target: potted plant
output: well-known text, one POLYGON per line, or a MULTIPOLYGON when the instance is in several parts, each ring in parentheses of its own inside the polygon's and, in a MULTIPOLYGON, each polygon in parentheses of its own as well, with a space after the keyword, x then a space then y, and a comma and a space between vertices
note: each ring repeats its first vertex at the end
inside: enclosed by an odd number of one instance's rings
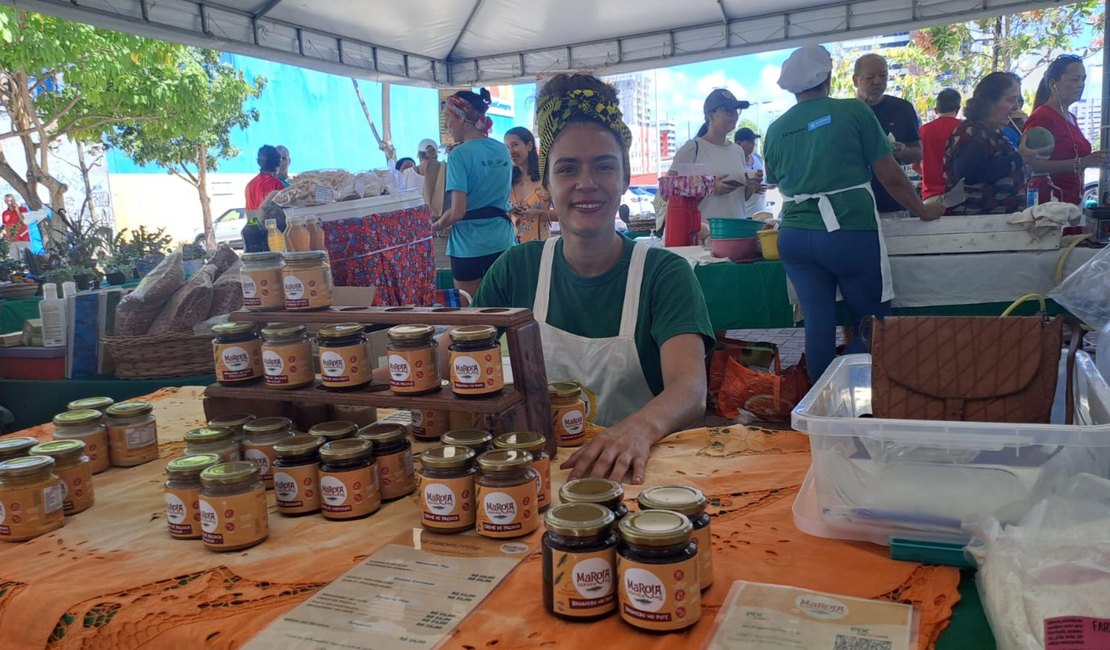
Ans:
POLYGON ((167 250, 172 242, 172 236, 165 234, 165 228, 160 228, 154 231, 150 231, 141 225, 131 232, 126 244, 133 258, 136 276, 144 276, 164 259, 167 250))
POLYGON ((206 252, 204 248, 196 244, 189 243, 181 246, 182 258, 184 269, 184 275, 185 279, 189 278, 197 272, 204 265, 206 252))

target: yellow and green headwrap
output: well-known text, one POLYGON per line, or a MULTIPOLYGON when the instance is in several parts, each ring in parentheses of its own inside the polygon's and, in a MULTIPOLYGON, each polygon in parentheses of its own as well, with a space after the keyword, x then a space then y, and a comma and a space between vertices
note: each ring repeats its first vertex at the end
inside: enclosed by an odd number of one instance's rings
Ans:
POLYGON ((599 123, 613 132, 622 144, 626 178, 630 174, 629 154, 632 138, 631 132, 623 120, 621 111, 617 102, 609 101, 596 91, 587 89, 577 89, 561 96, 540 96, 537 101, 536 123, 540 139, 539 164, 542 177, 547 179, 547 155, 561 131, 570 123, 580 121, 589 121, 599 123))

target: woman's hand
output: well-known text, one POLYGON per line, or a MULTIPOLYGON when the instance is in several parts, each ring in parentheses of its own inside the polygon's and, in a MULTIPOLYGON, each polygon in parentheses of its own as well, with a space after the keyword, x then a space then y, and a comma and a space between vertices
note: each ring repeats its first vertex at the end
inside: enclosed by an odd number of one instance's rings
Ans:
POLYGON ((572 469, 569 479, 588 477, 608 478, 618 482, 627 482, 630 473, 632 483, 642 483, 653 440, 652 433, 630 430, 623 422, 611 428, 604 430, 592 440, 578 449, 560 467, 564 469, 572 469))
POLYGON ((935 203, 924 203, 924 210, 918 217, 923 221, 930 221, 938 219, 942 217, 946 210, 945 206, 940 202, 935 203))
POLYGON ((733 180, 729 179, 730 174, 723 174, 715 178, 714 183, 715 194, 721 195, 730 193, 743 185, 740 181, 733 180))
POLYGON ((450 212, 445 214, 433 223, 433 230, 441 232, 446 230, 459 221, 459 219, 454 218, 450 212))
POLYGON ((1107 164, 1108 160, 1110 160, 1110 152, 1103 150, 1095 151, 1080 160, 1084 168, 1090 168, 1099 167, 1107 164))

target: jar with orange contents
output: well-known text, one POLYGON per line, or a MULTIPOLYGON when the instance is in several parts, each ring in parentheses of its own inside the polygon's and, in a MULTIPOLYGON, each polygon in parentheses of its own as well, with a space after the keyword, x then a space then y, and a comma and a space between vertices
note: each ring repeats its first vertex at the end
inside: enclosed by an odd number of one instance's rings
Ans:
POLYGON ((47 456, 55 460, 54 473, 62 480, 63 494, 63 510, 65 515, 75 515, 91 507, 94 503, 94 493, 90 461, 85 452, 85 443, 79 440, 57 440, 37 445, 30 450, 30 455, 47 456))
POLYGON ((171 460, 166 466, 167 479, 164 483, 164 497, 167 526, 171 537, 178 539, 202 539, 199 505, 201 486, 200 475, 204 470, 220 463, 219 457, 213 454, 192 455, 171 460))
POLYGON ((440 379, 437 360, 438 348, 433 339, 434 328, 429 325, 399 325, 388 329, 389 344, 387 350, 387 361, 390 374, 390 388, 394 393, 408 395, 420 395, 440 390, 440 379))
POLYGON ((333 282, 332 273, 324 252, 320 251, 284 253, 285 265, 282 269, 282 277, 285 300, 285 309, 289 311, 309 311, 325 309, 332 306, 333 282))
POLYGON ((242 254, 241 281, 244 306, 250 311, 271 311, 284 309, 284 296, 282 288, 282 269, 284 265, 281 254, 277 252, 256 252, 242 254))
POLYGON ((202 471, 200 476, 202 485, 199 503, 200 520, 204 545, 210 550, 222 552, 240 550, 259 544, 269 536, 269 526, 265 489, 259 479, 259 468, 254 464, 244 460, 211 466, 202 471))
POLYGON ((493 439, 493 445, 494 449, 517 449, 529 452, 532 456, 532 469, 537 473, 537 497, 538 511, 545 512, 551 504, 551 459, 546 450, 546 438, 542 434, 528 431, 521 431, 502 434, 493 439))
POLYGON ((412 446, 406 438, 403 425, 397 424, 379 423, 359 429, 358 438, 373 442, 373 453, 377 463, 382 501, 392 501, 412 493, 415 489, 415 476, 413 467, 412 446))
POLYGON ((57 415, 53 420, 55 428, 54 438, 58 440, 76 439, 85 443, 86 454, 89 456, 91 469, 94 474, 107 470, 110 466, 107 430, 103 423, 103 418, 100 411, 89 409, 67 411, 57 415))
POLYGON ((109 457, 112 465, 120 467, 127 467, 139 465, 157 459, 159 453, 157 433, 157 423, 151 404, 140 401, 128 401, 115 404, 107 409, 108 424, 107 428, 109 457))
POLYGON ((473 464, 475 453, 471 448, 459 446, 439 446, 426 449, 420 457, 419 486, 418 490, 421 510, 421 524, 427 530, 434 533, 447 534, 459 533, 472 529, 476 521, 474 488, 476 469, 473 464))
POLYGON ((0 541, 18 542, 34 538, 64 526, 64 514, 63 510, 64 490, 60 478, 54 473, 55 459, 45 456, 26 456, 0 462, 0 541))
POLYGON ((292 422, 289 418, 281 417, 269 417, 256 419, 243 426, 248 436, 243 443, 243 459, 254 463, 259 469, 259 479, 268 491, 273 488, 273 464, 276 459, 275 445, 286 440, 292 435, 292 422))
POLYGON ((537 473, 532 467, 532 456, 529 452, 513 449, 502 449, 483 453, 477 459, 479 472, 475 480, 476 488, 477 524, 476 529, 479 535, 494 538, 511 538, 526 535, 536 530, 539 519, 537 492, 537 473))
POLYGON ((448 411, 432 409, 412 409, 411 414, 411 428, 414 439, 421 441, 439 441, 442 435, 450 430, 448 411))
POLYGON ((262 361, 265 385, 270 388, 283 389, 292 389, 310 385, 314 382, 315 374, 313 363, 312 347, 307 334, 307 328, 303 325, 290 325, 273 325, 262 330, 262 361))
POLYGON ((213 354, 217 381, 223 386, 236 386, 249 384, 257 381, 263 377, 262 358, 262 343, 254 323, 244 322, 229 322, 216 325, 211 329, 215 335, 213 342, 213 354))
POLYGON ((17 437, 13 438, 0 438, 0 462, 29 455, 29 450, 40 442, 37 439, 29 437, 17 437))

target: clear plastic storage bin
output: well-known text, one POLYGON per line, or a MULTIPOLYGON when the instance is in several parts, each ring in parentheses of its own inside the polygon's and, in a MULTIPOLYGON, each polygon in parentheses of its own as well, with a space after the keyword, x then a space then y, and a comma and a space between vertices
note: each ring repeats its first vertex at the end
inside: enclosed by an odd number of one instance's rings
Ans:
MULTIPOLYGON (((795 524, 803 531, 814 535, 887 544, 892 537, 932 541, 965 541, 971 538, 970 526, 989 513, 1004 523, 1016 523, 1034 503, 1058 489, 1069 477, 1085 472, 1110 479, 1110 389, 1087 353, 1077 353, 1074 388, 1075 424, 1020 424, 871 418, 871 355, 849 355, 836 359, 792 413, 793 428, 810 436, 813 465, 794 506, 795 524)), ((1063 421, 1066 355, 1062 355, 1053 421, 1063 421)))

